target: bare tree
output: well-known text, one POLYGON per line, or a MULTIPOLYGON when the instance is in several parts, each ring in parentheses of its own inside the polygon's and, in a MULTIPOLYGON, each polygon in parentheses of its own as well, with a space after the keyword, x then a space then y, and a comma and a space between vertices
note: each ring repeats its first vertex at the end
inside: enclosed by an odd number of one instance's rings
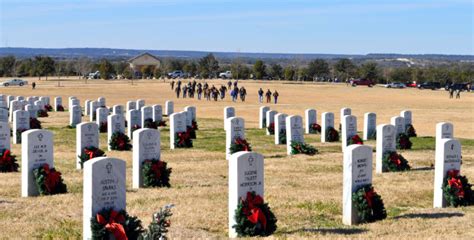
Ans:
POLYGON ((79 76, 83 76, 88 73, 92 71, 93 64, 91 60, 89 58, 85 57, 81 57, 75 61, 74 66, 75 71, 81 75, 79 76))

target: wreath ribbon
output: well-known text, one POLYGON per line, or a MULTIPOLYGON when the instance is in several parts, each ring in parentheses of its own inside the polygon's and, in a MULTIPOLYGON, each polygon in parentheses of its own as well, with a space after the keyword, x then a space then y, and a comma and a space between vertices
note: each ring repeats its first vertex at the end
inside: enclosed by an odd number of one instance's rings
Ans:
POLYGON ((401 160, 399 159, 399 155, 396 153, 392 153, 390 156, 390 160, 398 166, 402 165, 401 164, 401 160))
POLYGON ((125 217, 117 211, 111 210, 109 221, 106 221, 105 219, 102 215, 98 213, 96 216, 97 222, 102 225, 105 225, 105 229, 113 234, 116 240, 128 240, 125 230, 122 224, 121 223, 125 222, 125 217))
POLYGON ((366 200, 369 207, 370 208, 372 208, 373 202, 373 198, 375 195, 375 193, 372 187, 369 191, 365 192, 364 197, 366 200))
POLYGON ((266 229, 267 221, 266 217, 263 212, 258 206, 263 204, 264 203, 263 198, 259 195, 255 195, 255 197, 252 193, 248 192, 246 197, 247 207, 243 209, 244 214, 248 215, 247 219, 254 224, 256 224, 259 222, 262 224, 264 229, 266 229))
POLYGON ((465 192, 464 192, 462 183, 460 179, 458 178, 457 178, 459 174, 459 170, 454 169, 450 169, 447 173, 450 179, 448 179, 448 185, 451 187, 455 188, 457 191, 456 195, 460 198, 464 198, 465 192))
POLYGON ((46 175, 45 180, 45 185, 49 193, 50 192, 51 193, 60 181, 61 179, 61 173, 57 171, 53 168, 54 169, 50 169, 49 165, 44 163, 43 168, 46 175))
POLYGON ((180 145, 184 144, 190 137, 190 131, 189 129, 185 132, 179 132, 178 135, 179 140, 178 143, 180 145))
POLYGON ((11 157, 10 154, 11 154, 10 150, 6 149, 4 152, 4 153, 1 159, 2 162, 9 162, 11 161, 11 157))
POLYGON ((85 154, 89 156, 89 159, 91 159, 95 157, 95 151, 91 150, 85 149, 85 154))
POLYGON ((235 139, 235 144, 239 145, 243 147, 243 151, 249 151, 249 145, 246 140, 238 137, 238 138, 235 139))

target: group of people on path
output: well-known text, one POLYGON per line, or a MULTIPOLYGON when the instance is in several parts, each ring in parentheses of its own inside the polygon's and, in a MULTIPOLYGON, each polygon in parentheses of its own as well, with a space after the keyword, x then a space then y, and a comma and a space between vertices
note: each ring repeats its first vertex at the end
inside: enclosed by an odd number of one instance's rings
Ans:
MULTIPOLYGON (((227 85, 221 85, 218 89, 215 85, 209 86, 208 82, 204 82, 204 84, 198 83, 194 80, 187 83, 182 83, 180 79, 177 81, 173 80, 170 82, 171 90, 175 91, 177 98, 194 98, 196 93, 198 101, 203 97, 209 101, 213 99, 214 101, 223 100, 225 99, 227 91, 230 90, 229 94, 233 102, 237 102, 239 97, 242 102, 245 102, 247 93, 247 90, 243 86, 239 88, 237 80, 233 82, 228 80, 227 85)), ((259 100, 260 103, 264 103, 263 102, 264 93, 266 98, 266 103, 271 103, 272 96, 276 105, 278 101, 279 94, 276 90, 272 93, 269 88, 266 93, 260 88, 258 92, 259 100)))
POLYGON ((456 89, 456 90, 452 88, 450 88, 449 91, 449 98, 453 98, 454 94, 455 91, 456 93, 456 99, 460 99, 460 94, 462 90, 460 89, 456 89))

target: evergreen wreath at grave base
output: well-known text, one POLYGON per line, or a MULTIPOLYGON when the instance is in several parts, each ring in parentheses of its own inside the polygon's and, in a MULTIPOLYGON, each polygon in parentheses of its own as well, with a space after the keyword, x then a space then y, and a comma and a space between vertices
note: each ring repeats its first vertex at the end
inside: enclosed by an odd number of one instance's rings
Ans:
POLYGON ((163 127, 167 126, 166 123, 166 121, 164 120, 158 120, 160 121, 155 121, 158 127, 163 127))
POLYGON ((63 193, 67 193, 67 186, 63 182, 61 175, 61 173, 54 168, 50 168, 49 164, 42 164, 39 168, 33 169, 33 173, 36 184, 38 190, 41 195, 51 195, 63 193))
POLYGON ((18 168, 19 166, 16 159, 16 156, 11 154, 11 151, 8 149, 3 149, 0 153, 0 172, 18 172, 18 168))
POLYGON ((107 132, 108 124, 105 120, 104 122, 101 122, 99 126, 99 131, 100 133, 104 133, 107 132))
POLYGON ((399 149, 411 149, 412 147, 412 143, 409 138, 405 133, 401 133, 397 135, 396 142, 397 143, 396 148, 399 149))
POLYGON ((272 234, 276 231, 277 227, 277 219, 271 210, 267 203, 265 203, 262 197, 258 195, 254 192, 247 192, 247 195, 245 199, 241 198, 235 213, 234 217, 236 224, 232 226, 235 230, 239 237, 256 236, 268 236, 272 234))
POLYGON ((166 235, 170 226, 170 222, 169 218, 173 215, 171 211, 171 209, 174 205, 169 204, 162 208, 158 212, 154 213, 152 217, 152 221, 149 225, 147 231, 143 233, 139 239, 142 240, 166 240, 168 239, 166 235))
POLYGON ((78 156, 80 159, 80 163, 82 169, 84 164, 87 161, 96 157, 101 157, 106 156, 104 151, 101 150, 93 146, 89 146, 84 148, 83 149, 80 156, 78 156))
POLYGON ((103 209, 93 217, 91 219, 91 225, 92 239, 96 240, 107 240, 113 237, 117 240, 132 239, 138 239, 145 230, 143 229, 141 221, 135 216, 131 216, 124 210, 116 211, 111 208, 107 209, 103 209))
POLYGON ((132 146, 130 143, 130 140, 128 136, 121 132, 116 132, 112 134, 109 144, 112 150, 125 151, 131 150, 132 146))
POLYGON ((144 128, 157 129, 158 127, 157 123, 152 120, 154 119, 149 118, 145 120, 144 123, 144 128))
POLYGON ((357 135, 352 136, 347 139, 347 146, 353 145, 354 144, 359 145, 363 145, 363 141, 360 137, 360 136, 356 134, 357 135))
POLYGON ((175 139, 174 143, 176 148, 192 148, 193 146, 193 142, 190 136, 189 130, 184 132, 181 132, 175 133, 175 139))
POLYGON ((252 151, 251 145, 248 143, 246 139, 243 139, 239 137, 235 137, 233 143, 232 141, 229 150, 231 155, 237 152, 244 151, 252 151))
POLYGON ((417 137, 416 131, 413 125, 411 124, 407 124, 405 128, 405 134, 409 137, 417 137))
POLYGON ((370 184, 364 185, 358 188, 352 195, 352 199, 353 203, 358 215, 360 222, 364 223, 365 222, 373 222, 379 220, 385 219, 387 216, 383 201, 380 195, 375 192, 373 186, 370 184))
POLYGON ((193 128, 192 126, 187 126, 187 132, 188 132, 191 139, 196 139, 196 132, 193 128))
POLYGON ((442 190, 443 188, 443 195, 446 200, 447 205, 455 207, 461 206, 465 206, 474 205, 474 193, 472 189, 472 185, 468 181, 468 179, 464 176, 460 175, 458 170, 453 169, 448 171, 443 183, 442 190))
POLYGON ((196 121, 194 120, 192 120, 192 126, 193 130, 198 130, 198 125, 196 121))
POLYGON ((60 112, 64 112, 64 107, 61 105, 57 105, 56 109, 58 109, 55 111, 60 112))
POLYGON ((399 154, 395 151, 388 151, 384 153, 382 158, 383 166, 385 166, 385 170, 392 172, 411 170, 411 167, 406 159, 400 154, 399 154))
POLYGON ((281 129, 279 133, 279 140, 281 144, 286 144, 287 139, 286 138, 286 129, 281 129))
POLYGON ((377 132, 378 131, 374 130, 368 135, 368 139, 372 140, 376 140, 377 138, 377 132))
POLYGON ((333 128, 335 127, 327 127, 326 130, 326 138, 327 142, 335 142, 339 141, 339 133, 333 128))
POLYGON ((16 136, 17 143, 21 143, 21 137, 22 133, 28 130, 29 129, 17 129, 16 132, 17 133, 16 136))
POLYGON ((300 142, 292 141, 290 147, 291 145, 291 154, 299 154, 314 155, 318 153, 318 150, 314 147, 306 143, 302 142, 300 142))
POLYGON ((75 129, 76 127, 77 126, 67 125, 67 128, 71 129, 75 129))
POLYGON ((275 131, 275 123, 270 123, 268 127, 267 128, 267 129, 270 134, 270 135, 274 135, 275 131))
POLYGON ((49 116, 46 110, 41 109, 37 111, 37 116, 42 118, 47 117, 49 116))
POLYGON ((50 104, 46 104, 45 106, 44 104, 44 110, 48 112, 51 112, 53 109, 51 105, 50 104))
POLYGON ((321 132, 321 127, 320 125, 316 123, 312 123, 309 128, 309 133, 314 134, 320 134, 321 132))
POLYGON ((42 129, 41 122, 36 118, 34 118, 30 117, 30 129, 42 129))
POLYGON ((143 177, 143 185, 146 187, 169 187, 171 186, 169 182, 170 180, 170 175, 172 171, 172 168, 167 168, 167 162, 162 161, 157 159, 148 159, 144 160, 142 169, 143 177))

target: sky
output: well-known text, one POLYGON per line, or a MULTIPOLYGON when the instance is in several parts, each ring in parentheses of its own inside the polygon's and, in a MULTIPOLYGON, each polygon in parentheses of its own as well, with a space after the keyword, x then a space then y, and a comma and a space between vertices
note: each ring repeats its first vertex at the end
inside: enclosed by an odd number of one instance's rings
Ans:
POLYGON ((416 54, 474 54, 474 0, 350 0, 193 0, 26 0, 0 0, 0 47, 70 48, 75 47, 123 48, 130 49, 178 50, 274 53, 321 53, 344 54, 389 53, 416 54))

